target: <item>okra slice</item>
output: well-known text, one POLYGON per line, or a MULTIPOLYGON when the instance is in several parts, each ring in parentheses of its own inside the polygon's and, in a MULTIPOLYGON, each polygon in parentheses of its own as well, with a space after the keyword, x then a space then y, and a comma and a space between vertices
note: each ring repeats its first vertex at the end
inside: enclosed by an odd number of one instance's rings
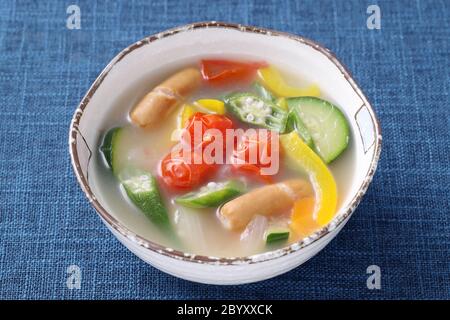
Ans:
POLYGON ((238 118, 243 122, 283 133, 285 129, 287 118, 287 112, 276 105, 273 102, 267 101, 251 93, 237 93, 226 96, 225 101, 227 108, 238 118))
POLYGON ((277 99, 277 97, 273 94, 261 84, 258 82, 254 82, 252 86, 256 93, 263 99, 271 102, 276 103, 277 99))
POLYGON ((160 194, 156 179, 149 173, 145 171, 132 168, 134 169, 126 169, 119 174, 119 178, 130 200, 157 226, 164 231, 171 231, 171 226, 167 211, 160 194))
POLYGON ((199 189, 199 191, 189 193, 175 199, 175 202, 181 205, 192 208, 201 208, 216 207, 239 195, 243 192, 245 188, 242 182, 231 180, 231 181, 215 183, 217 182, 211 182, 199 189))

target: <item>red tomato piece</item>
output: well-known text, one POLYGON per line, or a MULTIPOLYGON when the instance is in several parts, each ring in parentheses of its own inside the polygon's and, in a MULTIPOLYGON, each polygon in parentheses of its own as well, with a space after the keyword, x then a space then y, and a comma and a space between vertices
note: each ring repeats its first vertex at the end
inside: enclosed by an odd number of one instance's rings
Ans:
MULTIPOLYGON (((231 129, 233 125, 232 121, 228 118, 222 115, 210 114, 205 114, 197 112, 190 118, 182 135, 181 144, 176 146, 178 150, 170 153, 162 160, 160 173, 164 181, 168 186, 176 188, 191 188, 196 186, 205 181, 206 178, 218 168, 217 164, 206 164, 202 153, 205 147, 210 143, 214 141, 214 136, 209 136, 205 134, 207 129, 218 129, 223 136, 223 141, 226 141, 225 137, 226 129, 231 129), (191 146, 186 159, 183 154, 183 144, 187 144, 191 146), (200 137, 194 137, 195 125, 200 127, 200 137), (195 155, 201 159, 201 163, 195 163, 194 159, 195 155)), ((226 145, 224 142, 224 149, 226 145)))
POLYGON ((226 129, 230 129, 233 128, 233 122, 228 118, 226 116, 214 114, 206 114, 197 112, 190 118, 184 131, 182 135, 182 143, 190 143, 191 147, 196 150, 198 149, 203 150, 204 147, 213 141, 214 141, 214 137, 212 136, 205 135, 206 130, 211 129, 215 129, 219 130, 222 135, 223 139, 223 145, 225 149, 226 133, 226 129), (200 134, 202 135, 199 137, 194 137, 196 123, 201 129, 200 134))
POLYGON ((209 165, 203 162, 199 164, 194 163, 193 153, 187 159, 183 157, 182 151, 180 148, 179 152, 175 152, 174 154, 170 153, 161 161, 161 167, 160 174, 163 180, 169 187, 176 188, 191 188, 196 186, 205 181, 206 178, 217 169, 217 165, 209 165))
POLYGON ((247 134, 242 136, 240 141, 238 142, 234 151, 234 157, 239 159, 243 159, 247 163, 253 164, 259 167, 270 167, 271 155, 272 157, 271 142, 272 136, 270 131, 267 131, 267 135, 265 138, 260 132, 260 130, 257 130, 255 135, 249 135, 247 134))
POLYGON ((257 69, 268 65, 264 62, 244 62, 228 60, 201 60, 201 72, 204 80, 208 81, 208 83, 215 85, 224 85, 239 82, 248 82, 252 80, 256 73, 257 69))
MULTIPOLYGON (((267 131, 267 137, 263 136, 258 129, 256 135, 243 135, 241 139, 237 144, 233 154, 232 164, 235 169, 244 173, 258 176, 266 182, 271 183, 272 181, 272 177, 268 175, 261 175, 261 168, 267 168, 271 166, 271 161, 279 161, 279 159, 272 159, 272 135, 270 131, 267 131)), ((278 156, 278 152, 273 155, 278 156)))

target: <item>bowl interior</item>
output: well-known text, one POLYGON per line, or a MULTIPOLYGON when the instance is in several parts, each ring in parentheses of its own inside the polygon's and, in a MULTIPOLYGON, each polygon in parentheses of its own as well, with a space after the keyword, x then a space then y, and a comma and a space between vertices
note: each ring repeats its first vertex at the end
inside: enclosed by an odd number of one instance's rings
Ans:
POLYGON ((350 123, 352 134, 350 147, 344 156, 353 158, 351 170, 346 170, 346 176, 338 180, 346 180, 345 186, 340 186, 340 207, 333 224, 339 223, 344 215, 349 213, 358 203, 373 175, 379 151, 379 129, 372 109, 364 96, 344 69, 328 51, 307 40, 274 32, 234 27, 227 28, 215 26, 204 28, 190 27, 153 36, 136 43, 123 51, 112 61, 96 81, 83 100, 74 117, 73 134, 71 134, 72 156, 80 182, 90 198, 112 217, 111 223, 118 223, 130 233, 146 238, 152 230, 139 223, 141 216, 125 217, 123 208, 111 205, 99 179, 98 152, 98 143, 104 130, 123 120, 123 115, 164 76, 185 65, 197 62, 200 57, 234 57, 242 59, 264 60, 292 73, 299 74, 309 82, 317 83, 326 98, 340 106, 350 123))

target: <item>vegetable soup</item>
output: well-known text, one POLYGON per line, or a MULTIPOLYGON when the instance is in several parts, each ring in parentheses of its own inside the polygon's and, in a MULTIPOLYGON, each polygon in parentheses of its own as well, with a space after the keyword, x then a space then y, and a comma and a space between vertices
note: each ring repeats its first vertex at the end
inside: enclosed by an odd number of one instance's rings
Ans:
POLYGON ((105 190, 104 197, 119 218, 136 233, 157 243, 189 253, 220 257, 246 256, 280 248, 308 236, 330 222, 340 206, 340 195, 347 193, 347 174, 354 162, 349 125, 340 108, 325 98, 318 86, 264 61, 244 61, 221 59, 202 59, 195 63, 186 65, 163 78, 142 97, 136 97, 137 104, 119 109, 119 114, 112 114, 99 143, 99 151, 96 155, 100 187, 105 190))

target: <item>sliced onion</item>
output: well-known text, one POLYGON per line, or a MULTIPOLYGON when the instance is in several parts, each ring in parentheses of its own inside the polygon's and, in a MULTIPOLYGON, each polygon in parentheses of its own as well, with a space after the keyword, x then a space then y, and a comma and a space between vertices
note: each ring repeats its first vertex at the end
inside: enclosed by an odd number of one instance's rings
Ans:
POLYGON ((242 233, 240 237, 241 244, 247 255, 248 254, 256 254, 264 248, 264 235, 267 228, 268 222, 267 218, 260 215, 256 215, 248 224, 246 228, 242 233))
POLYGON ((203 221, 201 215, 197 212, 188 208, 179 208, 175 214, 175 219, 176 229, 179 236, 187 246, 190 249, 196 252, 204 253, 207 249, 208 240, 205 231, 206 226, 205 226, 203 221))

